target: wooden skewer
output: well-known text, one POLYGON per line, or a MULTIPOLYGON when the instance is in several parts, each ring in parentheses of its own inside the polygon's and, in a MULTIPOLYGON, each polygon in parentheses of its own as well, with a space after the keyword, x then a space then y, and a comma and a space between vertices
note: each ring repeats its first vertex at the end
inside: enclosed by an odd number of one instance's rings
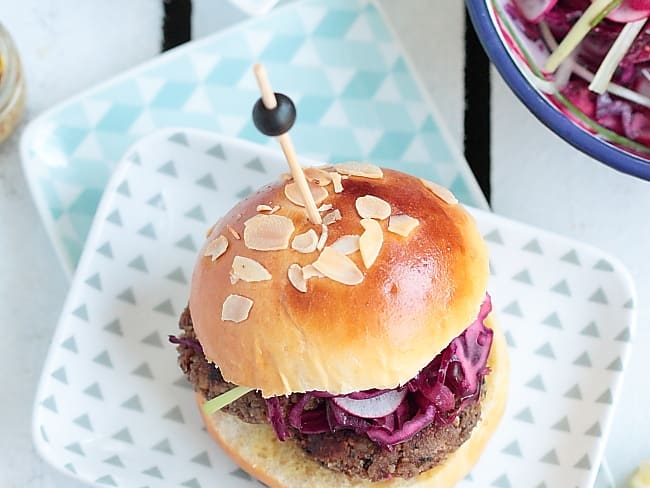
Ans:
MULTIPOLYGON (((315 224, 321 224, 322 220, 311 192, 306 178, 300 165, 288 132, 277 136, 277 137, 291 171, 292 176, 297 185, 302 196, 309 219, 315 224)), ((274 93, 271 87, 266 71, 262 64, 256 63, 253 68, 261 94, 262 102, 267 109, 272 110, 277 107, 277 101, 274 93)))

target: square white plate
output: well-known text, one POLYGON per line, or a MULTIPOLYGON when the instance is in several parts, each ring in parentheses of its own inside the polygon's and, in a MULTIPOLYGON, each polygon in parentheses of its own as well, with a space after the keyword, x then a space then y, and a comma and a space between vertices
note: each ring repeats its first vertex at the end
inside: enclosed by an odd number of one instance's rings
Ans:
MULTIPOLYGON (((207 228, 240 198, 287 169, 279 152, 247 142, 189 129, 168 129, 150 135, 131 148, 110 181, 93 225, 49 352, 36 398, 33 428, 37 449, 54 467, 98 486, 199 487, 226 487, 255 486, 254 482, 225 457, 203 429, 190 390, 176 364, 176 352, 165 336, 177 333, 177 319, 187 301, 192 267, 207 228)), ((591 487, 596 477, 624 369, 635 320, 635 294, 630 278, 618 261, 586 245, 484 212, 471 210, 491 250, 492 277, 489 289, 511 347, 511 390, 505 418, 478 465, 461 487, 591 487)))

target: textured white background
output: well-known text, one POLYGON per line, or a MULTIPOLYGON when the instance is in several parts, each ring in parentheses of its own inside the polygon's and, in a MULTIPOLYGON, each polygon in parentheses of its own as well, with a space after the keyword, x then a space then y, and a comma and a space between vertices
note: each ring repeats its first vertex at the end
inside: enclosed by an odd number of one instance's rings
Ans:
MULTIPOLYGON (((644 299, 650 295, 650 184, 616 172, 575 151, 536 121, 510 92, 495 72, 493 76, 493 205, 496 212, 591 243, 619 257, 627 265, 636 280, 639 298, 639 328, 622 398, 606 454, 617 480, 621 484, 642 458, 650 458, 650 419, 647 407, 650 402, 647 376, 650 360, 644 346, 650 344, 650 306, 644 299)), ((0 487, 78 487, 82 486, 53 471, 38 458, 31 445, 30 430, 31 404, 42 362, 67 289, 67 282, 49 243, 28 192, 18 159, 18 133, 0 147, 0 374, 0 487)), ((116 0, 108 1, 60 0, 0 0, 0 20, 14 35, 23 59, 29 88, 26 121, 60 100, 158 54, 162 11, 160 0, 116 0)), ((448 125, 453 138, 462 146, 463 94, 463 7, 461 1, 401 0, 380 0, 448 125)), ((194 0, 194 38, 204 37, 244 17, 224 0, 194 0)))

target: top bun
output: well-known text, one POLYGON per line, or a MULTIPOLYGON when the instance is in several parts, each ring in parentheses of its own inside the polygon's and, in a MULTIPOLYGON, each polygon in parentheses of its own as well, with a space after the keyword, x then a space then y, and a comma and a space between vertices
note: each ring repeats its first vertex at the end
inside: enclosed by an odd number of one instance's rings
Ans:
MULTIPOLYGON (((346 256, 357 266, 360 283, 349 285, 324 277, 307 279, 306 293, 297 290, 288 278, 288 269, 293 263, 303 266, 314 263, 322 251, 301 253, 291 248, 292 238, 313 228, 320 237, 321 226, 312 224, 307 218, 305 210, 290 201, 285 194, 286 181, 269 184, 239 203, 214 226, 200 254, 193 273, 190 301, 190 310, 196 335, 208 359, 217 365, 226 381, 260 390, 264 397, 316 390, 342 394, 374 388, 394 388, 410 380, 475 319, 485 295, 488 277, 487 249, 473 220, 448 191, 401 172, 383 169, 383 177, 350 176, 343 180, 343 192, 335 193, 332 183, 323 187, 328 194, 324 202, 332 205, 332 210, 339 210, 343 218, 327 226, 327 247, 344 235, 360 235, 365 231, 355 203, 359 197, 371 195, 390 203, 390 216, 406 215, 420 222, 406 237, 387 230, 390 219, 379 220, 383 242, 375 261, 366 269, 359 250, 346 256), (245 223, 255 215, 269 214, 258 205, 280 206, 273 215, 289 218, 295 228, 287 249, 265 251, 250 249, 245 239, 245 223), (272 277, 260 281, 230 280, 235 256, 252 259, 263 266, 272 277), (217 237, 222 242, 228 240, 227 250, 214 260, 209 254, 217 237), (223 317, 224 303, 231 294, 249 299, 230 299, 231 305, 240 300, 246 306, 234 308, 223 317)), ((281 242, 285 234, 274 227, 271 231, 281 242)), ((268 273, 252 272, 253 279, 268 278, 268 273)), ((248 224, 248 238, 258 222, 248 224)))

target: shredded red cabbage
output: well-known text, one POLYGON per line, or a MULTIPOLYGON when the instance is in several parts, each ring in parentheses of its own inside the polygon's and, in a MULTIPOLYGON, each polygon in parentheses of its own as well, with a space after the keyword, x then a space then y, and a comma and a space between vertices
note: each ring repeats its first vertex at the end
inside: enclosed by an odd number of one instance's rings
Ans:
POLYGON ((184 337, 184 336, 179 337, 172 335, 168 335, 168 341, 173 344, 186 346, 192 349, 199 354, 203 355, 203 350, 201 345, 197 339, 193 338, 184 337))
MULTIPOLYGON (((278 439, 284 440, 291 435, 286 423, 301 434, 314 434, 350 430, 360 435, 365 434, 373 441, 389 449, 410 439, 430 424, 442 425, 452 422, 468 404, 478 399, 483 378, 490 372, 486 365, 492 342, 493 332, 483 324, 491 309, 491 298, 487 294, 476 320, 456 338, 410 381, 406 384, 407 394, 394 411, 381 418, 362 418, 349 413, 332 401, 335 396, 325 392, 310 392, 305 394, 291 407, 286 418, 282 414, 277 397, 268 399, 269 419, 276 432, 278 439)), ((374 389, 360 392, 355 392, 345 396, 357 400, 373 398, 389 391, 374 389)))

